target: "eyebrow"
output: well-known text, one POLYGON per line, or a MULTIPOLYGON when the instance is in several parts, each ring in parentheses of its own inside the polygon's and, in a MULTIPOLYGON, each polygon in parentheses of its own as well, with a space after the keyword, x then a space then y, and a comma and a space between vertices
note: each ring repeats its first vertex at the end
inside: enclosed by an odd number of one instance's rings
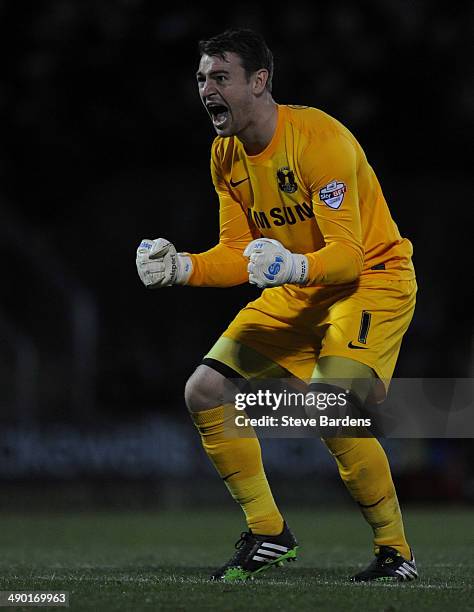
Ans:
MULTIPOLYGON (((208 73, 209 76, 214 76, 218 74, 230 74, 228 70, 222 69, 217 69, 219 70, 214 70, 208 73)), ((197 71, 196 76, 196 77, 203 76, 205 74, 200 71, 197 71)))

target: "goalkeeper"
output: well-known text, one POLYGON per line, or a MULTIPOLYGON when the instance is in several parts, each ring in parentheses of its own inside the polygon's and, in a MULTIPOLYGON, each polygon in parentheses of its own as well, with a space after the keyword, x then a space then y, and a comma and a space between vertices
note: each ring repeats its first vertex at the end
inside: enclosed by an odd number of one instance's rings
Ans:
MULTIPOLYGON (((223 406, 225 379, 294 377, 313 381, 311 388, 328 390, 326 380, 353 379, 349 397, 354 406, 378 389, 384 394, 391 379, 402 340, 414 312, 416 288, 411 242, 399 234, 375 174, 356 138, 337 120, 315 108, 277 104, 272 97, 273 56, 260 35, 248 30, 237 28, 200 42, 200 59, 197 81, 200 97, 217 134, 211 151, 211 174, 220 204, 220 237, 218 245, 200 254, 177 253, 173 244, 163 238, 142 240, 137 252, 137 272, 146 287, 153 289, 177 284, 195 286, 228 287, 248 282, 264 289, 260 297, 243 308, 208 353, 186 384, 185 399, 205 450, 231 494, 245 514, 248 531, 243 533, 232 558, 213 573, 212 579, 228 581, 246 579, 286 559, 295 559, 297 542, 276 505, 265 474, 257 437, 231 438, 225 434, 228 415, 223 406)), ((385 452, 375 438, 333 438, 323 440, 337 465, 342 480, 373 531, 374 559, 368 567, 351 578, 356 581, 382 580, 405 581, 417 578, 415 561, 404 532, 402 517, 385 452)), ((345 389, 334 386, 336 395, 345 389)))

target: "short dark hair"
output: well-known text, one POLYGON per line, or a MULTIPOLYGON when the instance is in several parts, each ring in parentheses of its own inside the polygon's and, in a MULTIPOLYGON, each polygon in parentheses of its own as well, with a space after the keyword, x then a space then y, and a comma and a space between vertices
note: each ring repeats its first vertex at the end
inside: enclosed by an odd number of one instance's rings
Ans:
POLYGON ((222 33, 214 36, 208 39, 199 41, 199 51, 201 55, 217 56, 225 60, 225 52, 232 52, 236 54, 241 58, 243 67, 245 71, 247 79, 258 70, 263 68, 268 71, 268 79, 265 87, 271 92, 272 87, 273 67, 273 55, 262 36, 252 30, 243 28, 237 28, 235 29, 228 29, 222 33))

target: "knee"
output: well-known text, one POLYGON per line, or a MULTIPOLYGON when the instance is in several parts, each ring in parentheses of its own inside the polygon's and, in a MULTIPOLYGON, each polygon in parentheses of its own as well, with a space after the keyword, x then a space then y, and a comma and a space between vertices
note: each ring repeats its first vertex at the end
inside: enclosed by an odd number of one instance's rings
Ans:
POLYGON ((225 377, 208 366, 200 365, 191 376, 188 380, 185 387, 185 400, 187 407, 190 412, 197 412, 222 405, 223 401, 225 377))

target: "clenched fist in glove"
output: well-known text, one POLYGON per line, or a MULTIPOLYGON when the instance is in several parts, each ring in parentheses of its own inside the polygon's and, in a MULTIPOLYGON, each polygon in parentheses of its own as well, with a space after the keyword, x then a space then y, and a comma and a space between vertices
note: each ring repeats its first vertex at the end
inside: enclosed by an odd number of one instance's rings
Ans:
POLYGON ((189 279, 192 272, 192 262, 190 257, 181 253, 177 253, 173 244, 164 238, 159 238, 154 240, 146 239, 142 240, 137 250, 136 261, 137 269, 140 279, 147 288, 154 289, 178 284, 185 285, 189 279))
POLYGON ((247 246, 243 254, 244 256, 249 258, 248 270, 249 274, 249 282, 256 285, 261 288, 277 286, 288 283, 293 284, 304 285, 308 278, 308 261, 305 255, 291 253, 277 240, 265 238, 261 238, 253 241, 247 246))

